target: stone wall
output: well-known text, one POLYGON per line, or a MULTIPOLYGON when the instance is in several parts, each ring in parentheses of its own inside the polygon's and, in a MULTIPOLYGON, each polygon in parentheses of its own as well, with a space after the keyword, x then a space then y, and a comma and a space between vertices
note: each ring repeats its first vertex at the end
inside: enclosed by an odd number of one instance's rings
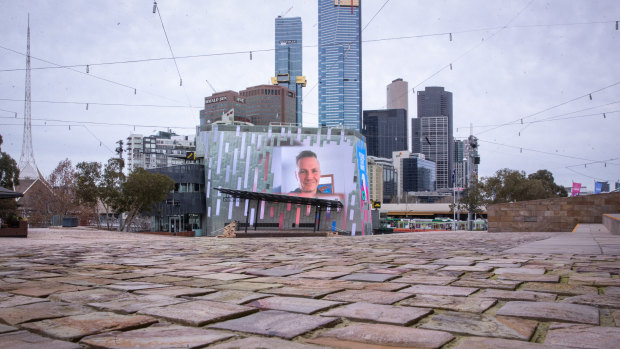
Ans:
POLYGON ((620 193, 606 193, 601 194, 573 197, 545 199, 502 204, 489 205, 487 209, 488 217, 488 232, 571 232, 578 223, 602 223, 602 215, 606 213, 620 213, 620 193))

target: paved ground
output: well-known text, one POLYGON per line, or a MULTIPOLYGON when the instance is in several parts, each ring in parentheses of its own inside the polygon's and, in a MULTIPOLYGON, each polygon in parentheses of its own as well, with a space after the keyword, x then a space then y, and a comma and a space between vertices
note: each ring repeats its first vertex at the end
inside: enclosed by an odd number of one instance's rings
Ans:
POLYGON ((196 348, 319 348, 617 348, 620 341, 620 236, 611 235, 598 225, 582 225, 573 233, 488 233, 484 232, 416 233, 361 237, 235 239, 167 237, 93 231, 32 229, 28 239, 0 239, 0 348, 196 348))

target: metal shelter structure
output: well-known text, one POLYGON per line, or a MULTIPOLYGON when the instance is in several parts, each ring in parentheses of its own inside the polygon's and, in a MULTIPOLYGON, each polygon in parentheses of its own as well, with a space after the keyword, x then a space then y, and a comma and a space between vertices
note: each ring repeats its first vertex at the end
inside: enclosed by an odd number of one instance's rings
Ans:
MULTIPOLYGON (((309 205, 315 207, 315 215, 313 231, 317 232, 321 216, 321 210, 324 208, 342 209, 343 205, 340 201, 316 198, 309 198, 279 194, 263 193, 225 188, 218 187, 220 188, 212 188, 232 199, 246 199, 250 200, 248 207, 251 206, 252 200, 256 200, 256 206, 254 222, 257 222, 258 218, 258 209, 261 201, 270 202, 295 204, 304 205, 309 205)), ((248 211, 246 217, 245 232, 247 233, 250 215, 248 211)), ((254 230, 257 230, 257 224, 254 225, 254 230)))

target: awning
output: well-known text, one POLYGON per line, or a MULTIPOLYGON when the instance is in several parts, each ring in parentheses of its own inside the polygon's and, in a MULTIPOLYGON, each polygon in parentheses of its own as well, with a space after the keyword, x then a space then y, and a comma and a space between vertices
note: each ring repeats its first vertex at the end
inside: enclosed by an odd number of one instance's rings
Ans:
POLYGON ((3 187, 0 187, 0 199, 15 198, 24 196, 23 195, 23 194, 18 192, 12 191, 3 187))
POLYGON ((316 198, 309 198, 280 194, 262 193, 249 191, 237 190, 225 188, 212 188, 233 198, 256 200, 261 200, 269 202, 289 203, 294 204, 309 205, 317 207, 343 208, 343 204, 337 200, 332 200, 316 198))

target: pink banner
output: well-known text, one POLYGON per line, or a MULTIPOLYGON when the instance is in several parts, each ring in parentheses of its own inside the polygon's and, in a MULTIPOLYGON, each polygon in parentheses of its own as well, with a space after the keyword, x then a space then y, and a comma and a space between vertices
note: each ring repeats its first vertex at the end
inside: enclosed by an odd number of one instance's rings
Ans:
POLYGON ((572 196, 579 196, 581 187, 581 183, 579 183, 573 182, 572 189, 572 196))

